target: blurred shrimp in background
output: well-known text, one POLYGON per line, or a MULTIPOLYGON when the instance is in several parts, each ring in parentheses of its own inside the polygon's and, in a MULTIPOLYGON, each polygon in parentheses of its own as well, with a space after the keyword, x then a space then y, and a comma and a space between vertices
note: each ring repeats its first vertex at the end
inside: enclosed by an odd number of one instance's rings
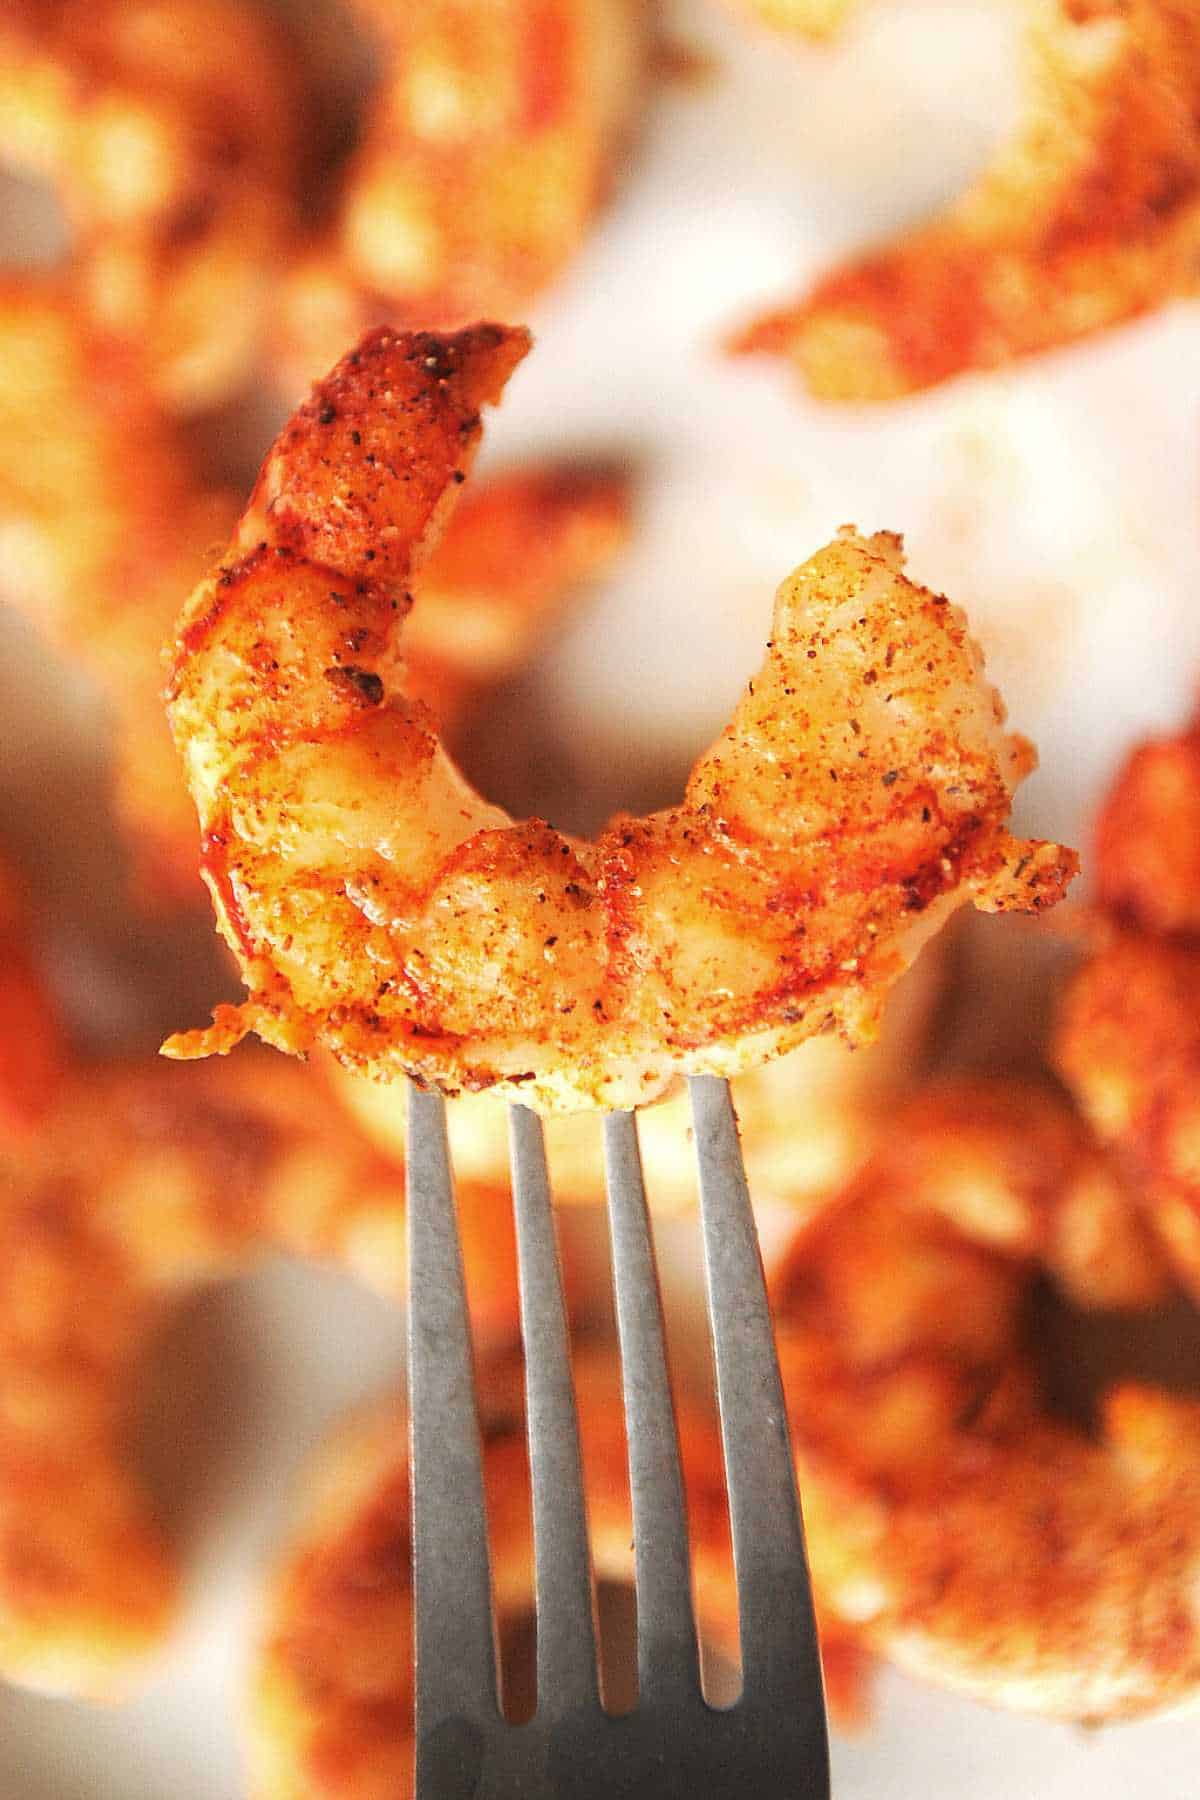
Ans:
MULTIPOLYGON (((754 322, 734 341, 736 350, 785 355, 819 398, 844 401, 888 401, 975 368, 990 368, 1123 322, 1196 287, 1200 256, 1200 61, 1194 8, 1177 0, 1116 0, 1079 7, 1068 0, 1023 0, 1018 10, 1026 26, 1027 112, 1019 132, 970 188, 940 218, 824 277, 803 301, 754 322)), ((796 24, 803 30, 806 9, 800 5, 796 24)))
MULTIPOLYGON (((52 1039, 53 1009, 31 966, 18 962, 20 919, 8 929, 19 986, 9 985, 0 1030, 0 1118, 19 1105, 37 1113, 0 1141, 0 1676, 26 1687, 91 1699, 118 1700, 149 1679, 145 1665, 172 1625, 180 1601, 178 1560, 135 1454, 134 1427, 164 1319, 199 1288, 237 1275, 274 1252, 338 1263, 394 1300, 404 1295, 404 1171, 364 1141, 317 1073, 276 1056, 252 1054, 216 1064, 200 1082, 188 1079, 154 1055, 86 1062, 52 1039), (42 1062, 21 1059, 27 1044, 42 1062)), ((515 1243, 504 1191, 462 1188, 458 1200, 480 1344, 505 1345, 516 1332, 515 1243)))
MULTIPOLYGON (((0 394, 0 595, 33 619, 52 644, 91 673, 112 714, 116 743, 116 801, 139 872, 142 897, 160 904, 196 901, 199 833, 163 712, 161 652, 185 593, 237 516, 234 495, 205 481, 199 456, 141 385, 136 358, 88 330, 62 286, 11 280, 0 296, 0 361, 9 375, 0 394), (41 429, 47 417, 56 421, 52 436, 41 429)), ((603 572, 629 535, 629 485, 619 471, 542 462, 501 474, 474 495, 420 580, 430 628, 411 650, 409 668, 414 689, 453 730, 473 699, 526 661, 569 595, 603 572)))
POLYGON ((64 267, 79 317, 132 351, 154 399, 171 412, 200 412, 235 391, 253 367, 271 305, 274 273, 297 229, 303 123, 294 64, 278 26, 264 10, 236 0, 11 0, 0 23, 0 166, 49 185, 56 197, 69 235, 64 267))
POLYGON ((366 101, 359 143, 347 161, 325 222, 285 279, 277 328, 277 350, 291 401, 373 325, 431 328, 464 325, 480 317, 519 322, 576 255, 601 202, 616 180, 645 89, 650 10, 642 0, 437 0, 417 7, 394 6, 386 0, 351 0, 347 16, 373 48, 377 76, 366 101))
POLYGON ((1057 1066, 1098 1133, 1114 1149, 1141 1188, 1147 1220, 1162 1239, 1180 1282, 1200 1302, 1200 923, 1200 868, 1195 827, 1200 820, 1200 738, 1195 722, 1178 734, 1139 744, 1127 755, 1101 812, 1095 834, 1095 877, 1101 917, 1093 926, 1094 944, 1068 991, 1055 1043, 1057 1066))

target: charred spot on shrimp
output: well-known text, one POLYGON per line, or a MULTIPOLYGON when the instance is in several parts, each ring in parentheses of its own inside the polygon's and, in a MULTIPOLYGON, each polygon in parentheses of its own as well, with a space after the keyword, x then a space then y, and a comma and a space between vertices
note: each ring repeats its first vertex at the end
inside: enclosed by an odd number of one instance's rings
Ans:
POLYGON ((327 668, 324 672, 325 679, 345 698, 357 706, 373 708, 383 704, 385 690, 381 677, 372 671, 352 665, 327 668))

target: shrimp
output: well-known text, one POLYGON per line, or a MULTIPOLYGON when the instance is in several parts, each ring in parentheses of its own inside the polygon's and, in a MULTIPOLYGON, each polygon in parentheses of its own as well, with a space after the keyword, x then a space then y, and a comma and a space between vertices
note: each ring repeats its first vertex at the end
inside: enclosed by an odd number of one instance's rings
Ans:
POLYGON ((1100 1136, 1121 1155, 1142 1192, 1145 1213, 1168 1247, 1178 1278, 1200 1300, 1200 974, 1200 955, 1195 950, 1137 934, 1117 933, 1096 949, 1071 981, 1059 1018, 1055 1043, 1056 1064, 1100 1136))
MULTIPOLYGON (((258 1800, 401 1800, 412 1793, 413 1728, 411 1555, 409 1485, 403 1413, 398 1404, 349 1422, 327 1444, 305 1484, 298 1525, 271 1580, 248 1713, 250 1792, 258 1800)), ((487 1370, 480 1389, 494 1590, 501 1630, 531 1607, 533 1591, 527 1466, 513 1368, 501 1362, 487 1370)), ((629 1584, 633 1575, 623 1406, 616 1363, 593 1346, 577 1358, 576 1381, 593 1559, 598 1579, 629 1584)), ((680 1409, 681 1458, 687 1495, 700 1629, 724 1642, 736 1617, 716 1427, 693 1406, 680 1409)), ((862 1656, 844 1628, 822 1643, 839 1698, 850 1700, 862 1671, 862 1656)))
POLYGON ((235 0, 8 0, 0 20, 0 162, 53 185, 74 240, 67 262, 78 306, 91 323, 135 352, 160 403, 173 412, 194 412, 227 396, 246 378, 258 347, 274 273, 297 228, 296 187, 300 131, 297 85, 285 48, 260 11, 235 0))
MULTIPOLYGON (((193 584, 236 522, 233 496, 204 482, 182 434, 149 393, 136 357, 88 328, 61 282, 9 281, 0 285, 0 505, 0 589, 58 648, 82 662, 109 704, 115 737, 115 803, 135 860, 139 899, 159 907, 199 896, 197 819, 163 715, 161 649, 178 609, 178 593, 193 584)), ((452 731, 487 687, 521 665, 570 595, 601 575, 626 542, 630 527, 629 483, 617 470, 535 462, 498 473, 462 506, 421 580, 422 611, 431 629, 409 641, 408 684, 452 731)))
POLYGON ((987 1701, 1066 1719, 1098 1721, 1149 1712, 1192 1697, 1200 1686, 1200 1404, 1129 1383, 1107 1394, 1096 1439, 1049 1417, 1023 1346, 1022 1307, 1031 1276, 1046 1269, 1084 1306, 1149 1305, 1164 1292, 1167 1271, 1132 1190, 1062 1103, 1046 1095, 974 1083, 933 1090, 900 1116, 866 1173, 797 1241, 776 1282, 781 1353, 815 1582, 831 1607, 860 1631, 867 1645, 913 1674, 987 1701))
POLYGON ((1195 834, 1200 822, 1200 737, 1195 721, 1180 734, 1139 744, 1129 756, 1102 807, 1095 832, 1095 886, 1105 923, 1065 995, 1055 1038, 1055 1063, 1100 1136, 1119 1153, 1142 1189, 1145 1211, 1170 1252, 1178 1278, 1200 1299, 1200 926, 1200 869, 1195 834))
MULTIPOLYGON (((405 1292, 404 1172, 365 1143, 321 1083, 299 1065, 260 1050, 185 1076, 160 1060, 78 1069, 64 1081, 35 1138, 18 1156, 0 1148, 0 1676, 23 1686, 98 1700, 120 1699, 136 1688, 175 1620, 181 1575, 127 1443, 131 1414, 145 1377, 145 1351, 166 1316, 199 1286, 237 1274, 272 1250, 342 1265, 389 1297, 405 1292)), ((516 1330, 515 1243, 501 1194, 463 1186, 459 1208, 477 1325, 485 1345, 509 1342, 516 1330)))
POLYGON ((556 280, 576 252, 617 168, 638 105, 649 38, 640 0, 502 0, 484 10, 466 0, 431 0, 419 7, 397 7, 388 0, 353 0, 352 12, 377 47, 383 74, 367 108, 360 147, 348 163, 328 226, 298 258, 283 286, 276 349, 288 395, 298 394, 367 328, 383 323, 456 327, 480 316, 521 316, 541 291, 556 280))
POLYGON ((1127 758, 1102 806, 1096 825, 1093 862, 1097 901, 1105 911, 1142 933, 1185 941, 1200 939, 1200 716, 1181 733, 1140 743, 1127 758))
MULTIPOLYGON (((785 1057, 738 1076, 733 1085, 743 1158, 755 1203, 778 1203, 801 1215, 817 1208, 849 1181, 926 1060, 933 1014, 945 986, 944 936, 933 940, 895 989, 871 1055, 863 1056, 831 1034, 814 1038, 785 1057)), ((696 1170, 690 1104, 682 1091, 643 1111, 639 1129, 640 1153, 649 1200, 658 1215, 685 1212, 697 1204, 696 1170)), ((509 1171, 508 1107, 490 1092, 453 1099, 445 1111, 452 1159, 461 1178, 485 1184, 503 1184, 509 1171)), ((544 1135, 553 1191, 559 1204, 605 1205, 606 1196, 601 1137, 593 1113, 559 1114, 545 1120, 544 1135)), ((330 1062, 328 1070, 342 1100, 384 1152, 403 1157, 406 1138, 406 1093, 400 1085, 376 1083, 330 1062)))
POLYGON ((989 369, 1123 323, 1195 288, 1200 260, 1200 40, 1192 0, 1027 0, 1028 105, 1023 126, 972 186, 938 218, 823 277, 803 299, 756 320, 731 341, 738 353, 763 352, 787 358, 814 394, 832 401, 888 401, 973 369, 989 369))
POLYGON ((8 280, 0 286, 0 498, 0 592, 58 647, 82 661, 111 706, 115 731, 115 803, 136 858, 141 895, 174 901, 195 889, 196 823, 162 716, 160 648, 182 584, 194 579, 237 515, 232 497, 200 482, 179 432, 148 390, 137 355, 90 328, 61 280, 8 280))
POLYGON ((317 387, 270 452, 226 562, 191 596, 177 628, 168 709, 204 833, 203 865, 222 931, 238 958, 251 999, 165 1047, 175 1057, 225 1051, 250 1030, 290 1052, 324 1043, 344 1064, 386 1080, 404 1074, 451 1091, 495 1088, 543 1111, 636 1105, 658 1098, 682 1071, 737 1075, 835 1024, 853 1041, 874 1037, 884 994, 956 907, 1039 910, 1058 901, 1077 864, 1059 845, 1017 842, 1004 830, 1013 788, 1034 763, 1030 745, 1003 732, 1003 711, 957 608, 903 578, 899 539, 845 534, 781 586, 767 659, 722 736, 694 767, 682 805, 644 819, 619 816, 594 843, 572 840, 539 819, 516 822, 473 792, 443 751, 427 713, 403 696, 397 659, 412 570, 427 553, 479 442, 479 406, 495 399, 529 342, 523 333, 485 325, 451 336, 374 332, 317 387))

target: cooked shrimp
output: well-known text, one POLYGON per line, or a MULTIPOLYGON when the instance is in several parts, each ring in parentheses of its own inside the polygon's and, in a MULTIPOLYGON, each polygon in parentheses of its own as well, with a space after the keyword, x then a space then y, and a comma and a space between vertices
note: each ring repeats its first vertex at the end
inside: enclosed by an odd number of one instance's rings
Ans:
POLYGON ((886 401, 969 370, 990 368, 1127 321, 1195 287, 1200 266, 1200 34, 1191 0, 1027 0, 1028 105, 1024 124, 978 180, 939 218, 823 277, 804 299, 752 323, 733 343, 740 352, 764 351, 789 358, 814 394, 835 401, 886 401))
POLYGON ((0 162, 53 185, 74 238, 70 260, 79 304, 92 323, 134 349, 158 398, 172 410, 191 411, 219 400, 244 380, 256 351, 272 279, 294 231, 299 134, 296 89, 287 55, 263 13, 236 0, 8 0, 0 20, 0 162))
POLYGON ((648 35, 641 0, 500 0, 484 9, 466 0, 431 0, 419 7, 398 7, 389 0, 353 0, 351 11, 377 45, 383 73, 368 106, 360 147, 348 164, 330 227, 291 271, 282 300, 278 347, 291 394, 298 394, 366 329, 384 323, 456 327, 481 316, 522 316, 538 293, 557 279, 577 249, 613 175, 639 98, 648 35))
MULTIPOLYGON (((89 331, 60 284, 10 281, 0 286, 0 574, 0 593, 88 669, 112 707, 117 805, 135 856, 143 899, 174 901, 197 894, 197 820, 162 711, 161 647, 178 609, 178 592, 194 583, 236 519, 232 497, 203 485, 185 441, 148 394, 136 356, 89 331)), ((616 472, 546 463, 523 466, 497 475, 461 508, 421 578, 422 612, 429 628, 408 643, 408 690, 427 702, 451 729, 483 689, 521 664, 568 595, 601 574, 629 535, 628 483, 616 472)))
POLYGON ((680 807, 642 820, 621 816, 592 844, 569 839, 538 819, 515 823, 473 792, 444 753, 423 710, 402 697, 396 658, 411 569, 425 555, 479 441, 479 405, 495 398, 528 345, 524 334, 484 325, 455 336, 373 334, 318 387, 271 451, 226 563, 193 594, 178 627, 169 712, 204 830, 204 865, 222 931, 238 956, 252 998, 167 1047, 177 1057, 224 1051, 250 1030, 292 1052, 323 1042, 346 1064, 385 1079, 405 1073, 450 1090, 496 1087, 546 1112, 655 1100, 682 1070, 738 1074, 836 1023, 851 1040, 874 1036, 884 993, 958 905, 1037 910, 1059 899, 1076 860, 1056 845, 1015 842, 1004 829, 1013 788, 1033 764, 1030 746, 1002 731, 1003 710, 956 608, 902 577, 899 539, 844 535, 782 585, 768 657, 722 737, 697 763, 680 807))
MULTIPOLYGON (((942 992, 945 966, 940 937, 931 942, 895 989, 871 1055, 863 1056, 831 1034, 814 1038, 789 1055, 738 1076, 733 1084, 743 1156, 756 1202, 778 1202, 799 1212, 814 1209, 850 1179, 925 1063, 933 1011, 942 992)), ((643 1112, 638 1133, 649 1200, 658 1214, 686 1211, 697 1204, 696 1169, 690 1103, 684 1091, 643 1112)), ((499 1186, 508 1179, 508 1107, 491 1092, 452 1099, 446 1110, 452 1158, 460 1178, 499 1186)), ((559 1204, 605 1204, 602 1137, 593 1113, 554 1115, 545 1121, 545 1140, 554 1195, 559 1204)), ((406 1138, 406 1093, 401 1085, 377 1083, 331 1064, 339 1095, 385 1153, 403 1157, 406 1138)))
MULTIPOLYGON (((389 1295, 404 1287, 404 1170, 368 1147, 311 1073, 283 1059, 259 1052, 185 1076, 161 1062, 81 1071, 62 1090, 31 1151, 0 1159, 0 1676, 28 1687, 107 1701, 129 1693, 174 1620, 179 1569, 143 1487, 127 1437, 148 1344, 170 1310, 200 1285, 235 1273, 272 1250, 340 1263, 389 1295)), ((459 1200, 472 1294, 483 1339, 503 1342, 515 1332, 515 1269, 510 1217, 501 1195, 464 1186, 459 1200)))
POLYGON ((1200 1298, 1200 868, 1196 834, 1200 826, 1200 738, 1194 723, 1178 736, 1144 742, 1129 755, 1101 809, 1095 837, 1095 890, 1110 920, 1071 984, 1060 1013, 1055 1045, 1056 1063, 1100 1136, 1119 1152, 1142 1189, 1145 1211, 1170 1251, 1178 1276, 1200 1298))
POLYGON ((1181 733, 1141 743, 1126 760, 1102 806, 1096 828, 1092 865, 1098 902, 1118 918, 1143 932, 1186 940, 1200 939, 1200 718, 1181 733))
POLYGON ((1141 1190, 1146 1213, 1167 1246, 1180 1279, 1200 1300, 1200 952, 1137 934, 1116 934, 1094 952, 1074 978, 1061 1009, 1055 1044, 1056 1061, 1099 1135, 1119 1152, 1141 1190))
POLYGON ((1137 1194, 1075 1113, 1054 1095, 1027 1083, 960 1079, 934 1086, 903 1105, 903 1130, 887 1132, 872 1158, 873 1179, 887 1178, 905 1197, 905 1211, 943 1220, 975 1243, 1026 1266, 1036 1261, 1076 1306, 1092 1310, 1144 1307, 1160 1298, 1166 1285, 1163 1261, 1139 1211, 1137 1194))
POLYGON ((876 1649, 908 1671, 985 1700, 1064 1718, 1096 1721, 1150 1711, 1192 1696, 1200 1685, 1200 1405, 1127 1385, 1108 1395, 1097 1441, 1045 1415, 1022 1341, 1022 1304, 1032 1275, 1046 1269, 1084 1306, 1147 1305, 1164 1290, 1164 1267, 1132 1193, 1060 1102, 1039 1093, 971 1084, 936 1090, 899 1118, 867 1171, 798 1241, 777 1283, 782 1355, 815 1580, 828 1601, 876 1649))
POLYGON ((113 707, 117 804, 135 852, 143 894, 173 898, 195 890, 196 826, 162 714, 160 646, 174 608, 179 584, 195 578, 237 514, 231 498, 201 485, 179 435, 148 392, 137 355, 88 328, 62 283, 7 280, 0 289, 0 531, 0 593, 70 655, 80 657, 113 707))
MULTIPOLYGON (((307 1483, 300 1525, 272 1582, 249 1711, 250 1790, 255 1800, 398 1800, 412 1793, 412 1626, 409 1483, 402 1412, 396 1407, 361 1419, 334 1437, 307 1483)), ((481 1395, 487 1437, 484 1462, 492 1540, 495 1596, 501 1625, 531 1608, 533 1594, 527 1465, 511 1368, 501 1366, 488 1372, 481 1395)), ((598 1579, 627 1583, 633 1579, 623 1407, 616 1364, 590 1350, 577 1363, 576 1375, 593 1557, 598 1579)), ((712 1624, 723 1639, 737 1610, 732 1587, 717 1434, 704 1416, 685 1406, 680 1413, 682 1458, 696 1571, 696 1595, 702 1632, 712 1624)), ((844 1627, 832 1641, 837 1696, 852 1697, 861 1656, 844 1627)))

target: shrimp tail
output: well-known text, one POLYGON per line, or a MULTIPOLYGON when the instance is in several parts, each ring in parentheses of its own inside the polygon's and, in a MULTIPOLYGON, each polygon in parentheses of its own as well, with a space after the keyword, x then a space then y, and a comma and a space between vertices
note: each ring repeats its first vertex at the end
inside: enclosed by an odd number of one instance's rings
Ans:
POLYGON ((235 540, 234 549, 247 555, 265 541, 350 577, 403 582, 435 547, 480 441, 482 405, 497 403, 512 372, 531 347, 528 331, 483 322, 452 334, 398 333, 386 327, 371 332, 316 385, 269 452, 235 540))

